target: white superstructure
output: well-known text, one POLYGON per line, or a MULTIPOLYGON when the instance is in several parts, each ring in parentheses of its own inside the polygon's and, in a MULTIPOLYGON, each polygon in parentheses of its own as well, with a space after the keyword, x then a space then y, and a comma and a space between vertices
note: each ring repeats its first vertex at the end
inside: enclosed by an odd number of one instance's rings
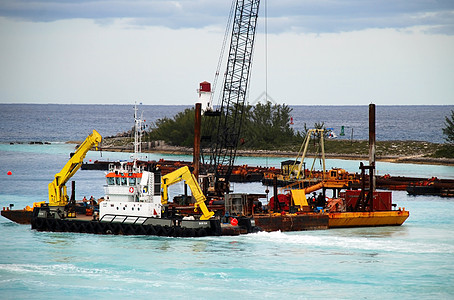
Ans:
POLYGON ((104 221, 119 220, 123 220, 117 216, 131 217, 135 220, 139 217, 151 217, 160 218, 162 209, 161 192, 161 176, 159 171, 152 172, 143 170, 143 167, 138 166, 137 163, 139 157, 141 140, 142 120, 137 117, 137 106, 134 110, 135 121, 134 148, 133 162, 121 162, 109 165, 109 171, 106 175, 107 184, 104 186, 105 190, 105 200, 99 203, 99 219, 104 221))
POLYGON ((161 202, 161 193, 160 188, 161 182, 160 173, 145 171, 131 163, 121 163, 119 167, 111 163, 108 174, 106 174, 107 185, 105 185, 105 200, 101 202, 99 206, 101 220, 106 214, 113 215, 135 216, 150 217, 160 217, 162 205, 161 202))

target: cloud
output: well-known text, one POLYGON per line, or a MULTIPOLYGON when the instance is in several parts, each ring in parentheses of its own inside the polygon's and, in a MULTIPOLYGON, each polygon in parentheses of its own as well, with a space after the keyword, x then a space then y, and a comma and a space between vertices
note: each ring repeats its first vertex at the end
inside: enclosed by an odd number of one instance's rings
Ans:
MULTIPOLYGON (((100 103, 124 103, 133 99, 156 104, 168 103, 189 104, 196 96, 195 89, 201 80, 212 81, 231 4, 229 0, 142 1, 52 0, 2 0, 0 4, 0 36, 2 43, 0 50, 0 101, 7 102, 100 103)), ((265 0, 262 0, 250 87, 251 100, 262 93, 266 86, 270 95, 289 104, 365 104, 373 100, 378 104, 441 104, 452 103, 454 92, 451 82, 454 77, 454 5, 446 1, 391 1, 267 0, 268 34, 265 39, 264 30, 265 0)))
MULTIPOLYGON (((176 30, 160 27, 128 28, 125 24, 128 20, 116 20, 108 26, 100 26, 88 19, 65 20, 53 22, 18 22, 0 17, 0 34, 3 43, 0 52, 0 102, 65 103, 97 103, 122 104, 137 100, 150 104, 192 104, 197 96, 196 90, 198 83, 205 80, 213 82, 219 51, 223 37, 220 33, 204 29, 182 29, 176 30)), ((453 102, 454 55, 454 35, 426 35, 421 27, 412 30, 374 29, 339 33, 305 34, 291 32, 268 35, 268 46, 265 59, 264 35, 258 33, 256 44, 249 94, 251 102, 265 90, 278 102, 296 105, 364 105, 372 101, 379 105, 406 104, 449 104, 453 102)))
MULTIPOLYGON (((261 7, 262 20, 265 13, 265 2, 268 19, 268 31, 276 33, 293 32, 317 33, 354 31, 375 28, 404 28, 418 26, 425 26, 435 33, 454 34, 454 1, 447 0, 441 1, 421 0, 417 1, 399 0, 375 0, 371 1, 353 0, 308 0, 304 1, 300 0, 262 0, 261 7)), ((160 26, 173 29, 190 28, 200 28, 216 26, 224 28, 230 8, 230 1, 191 0, 173 1, 151 1, 137 0, 129 1, 123 0, 111 1, 99 0, 61 1, 55 0, 51 1, 3 0, 0 5, 0 16, 11 18, 15 18, 37 22, 48 22, 69 19, 92 19, 99 23, 103 23, 110 19, 127 18, 132 24, 144 26, 160 26)))
POLYGON ((0 5, 0 16, 38 22, 49 22, 70 19, 92 19, 100 22, 104 19, 119 19, 124 18, 131 19, 133 23, 144 25, 159 26, 167 27, 172 29, 185 28, 200 28, 212 25, 218 23, 225 23, 225 19, 229 9, 229 4, 224 2, 213 3, 212 1, 202 0, 170 1, 127 1, 123 0, 115 1, 90 0, 72 1, 48 1, 4 0, 0 5))
POLYGON ((296 1, 284 0, 277 2, 270 2, 268 9, 269 27, 276 32, 283 31, 303 32, 310 33, 343 32, 355 31, 373 28, 393 28, 398 29, 419 26, 427 26, 436 31, 454 35, 454 1, 407 1, 403 0, 385 1, 296 1))

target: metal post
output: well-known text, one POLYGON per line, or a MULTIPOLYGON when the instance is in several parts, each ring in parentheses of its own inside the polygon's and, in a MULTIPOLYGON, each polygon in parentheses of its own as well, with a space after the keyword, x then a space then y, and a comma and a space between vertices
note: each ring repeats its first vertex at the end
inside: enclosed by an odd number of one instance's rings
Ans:
POLYGON ((274 202, 274 212, 279 212, 280 210, 280 204, 278 198, 278 193, 277 180, 277 176, 275 175, 273 179, 273 184, 274 202))
POLYGON ((195 108, 195 113, 194 132, 194 136, 193 157, 193 166, 194 170, 193 173, 198 183, 199 172, 200 156, 200 152, 201 130, 201 103, 196 103, 195 108))
POLYGON ((320 138, 322 154, 323 170, 323 179, 325 179, 326 170, 325 163, 325 156, 324 139, 324 129, 320 130, 320 138))
POLYGON ((71 202, 75 202, 75 181, 73 180, 72 182, 71 180, 72 188, 71 196, 70 200, 71 202))
MULTIPOLYGON (((370 103, 369 108, 369 166, 375 166, 376 152, 376 148, 375 144, 376 140, 375 121, 375 104, 370 103)), ((372 188, 371 192, 375 192, 375 169, 374 167, 371 171, 370 169, 372 181, 371 188, 372 188)))

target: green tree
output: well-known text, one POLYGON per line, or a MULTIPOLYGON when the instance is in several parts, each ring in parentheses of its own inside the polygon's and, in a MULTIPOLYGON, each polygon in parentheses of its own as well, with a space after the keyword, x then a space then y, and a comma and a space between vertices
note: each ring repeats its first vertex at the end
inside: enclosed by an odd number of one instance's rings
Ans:
POLYGON ((189 108, 181 112, 180 112, 172 118, 168 118, 158 119, 155 124, 155 126, 148 135, 151 140, 163 140, 168 143, 172 145, 191 147, 193 146, 194 132, 194 117, 195 113, 193 108, 189 108))
POLYGON ((442 129, 443 133, 445 136, 445 140, 449 143, 453 145, 454 145, 454 110, 451 110, 451 117, 445 116, 445 125, 446 127, 442 129))
MULTIPOLYGON (((301 133, 291 128, 290 123, 292 108, 284 104, 274 104, 268 102, 264 104, 260 103, 254 106, 245 105, 238 147, 246 149, 286 149, 293 148, 300 145, 304 138, 301 133)), ((155 125, 147 135, 145 139, 154 140, 163 140, 172 145, 191 147, 193 146, 194 129, 194 116, 195 110, 191 108, 179 113, 172 118, 165 118, 157 120, 155 125)), ((218 134, 217 127, 217 118, 202 116, 202 137, 212 135, 218 134)), ((233 107, 226 124, 232 124, 239 121, 232 119, 239 115, 237 107, 233 107)), ((315 123, 316 128, 323 128, 324 123, 315 123)))
POLYGON ((299 135, 290 126, 291 113, 292 109, 285 104, 281 105, 278 104, 272 105, 270 101, 264 104, 258 103, 255 107, 248 106, 245 110, 245 118, 243 122, 243 129, 241 135, 245 142, 244 147, 251 148, 269 149, 279 147, 286 144, 292 143, 294 138, 299 135))
POLYGON ((439 149, 435 152, 434 157, 447 158, 454 158, 454 111, 452 110, 451 109, 450 116, 445 116, 445 125, 446 127, 442 129, 442 131, 445 136, 444 138, 447 143, 441 145, 439 149))

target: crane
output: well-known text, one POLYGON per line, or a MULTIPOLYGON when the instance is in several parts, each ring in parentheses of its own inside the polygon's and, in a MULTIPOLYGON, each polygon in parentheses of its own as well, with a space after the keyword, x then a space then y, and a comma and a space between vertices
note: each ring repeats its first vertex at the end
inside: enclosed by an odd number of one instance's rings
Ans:
POLYGON ((190 187, 192 194, 196 201, 194 205, 194 210, 197 211, 197 207, 200 207, 203 215, 200 218, 200 220, 207 220, 211 218, 214 214, 214 212, 208 210, 205 203, 206 198, 203 194, 200 187, 197 182, 196 177, 192 174, 187 166, 185 166, 161 177, 162 199, 163 204, 166 204, 168 200, 168 186, 172 185, 181 181, 185 181, 186 184, 190 187))
POLYGON ((209 166, 207 172, 215 174, 215 189, 219 194, 229 190, 228 183, 232 170, 240 135, 251 68, 257 20, 260 0, 233 0, 232 11, 234 7, 234 17, 229 50, 227 61, 227 66, 217 114, 204 114, 213 116, 210 121, 207 121, 203 128, 202 141, 208 141, 210 152, 209 160, 204 159, 202 154, 202 161, 209 166))
POLYGON ((82 164, 84 158, 86 154, 95 144, 96 148, 102 139, 101 135, 95 130, 91 133, 78 148, 65 165, 59 173, 55 174, 54 180, 48 185, 49 201, 49 206, 64 206, 68 204, 68 198, 66 184, 69 179, 78 171, 82 164))
MULTIPOLYGON (((319 140, 321 152, 321 157, 323 165, 323 178, 324 180, 326 170, 325 165, 324 137, 325 133, 325 129, 309 129, 306 134, 305 138, 302 144, 291 170, 296 172, 296 174, 290 173, 289 175, 294 177, 294 179, 299 180, 302 172, 305 173, 302 169, 306 156, 309 143, 312 136, 319 137, 319 140), (301 159, 300 162, 297 161, 301 154, 301 159)), ((313 170, 316 158, 315 156, 311 169, 311 173, 313 170)))

